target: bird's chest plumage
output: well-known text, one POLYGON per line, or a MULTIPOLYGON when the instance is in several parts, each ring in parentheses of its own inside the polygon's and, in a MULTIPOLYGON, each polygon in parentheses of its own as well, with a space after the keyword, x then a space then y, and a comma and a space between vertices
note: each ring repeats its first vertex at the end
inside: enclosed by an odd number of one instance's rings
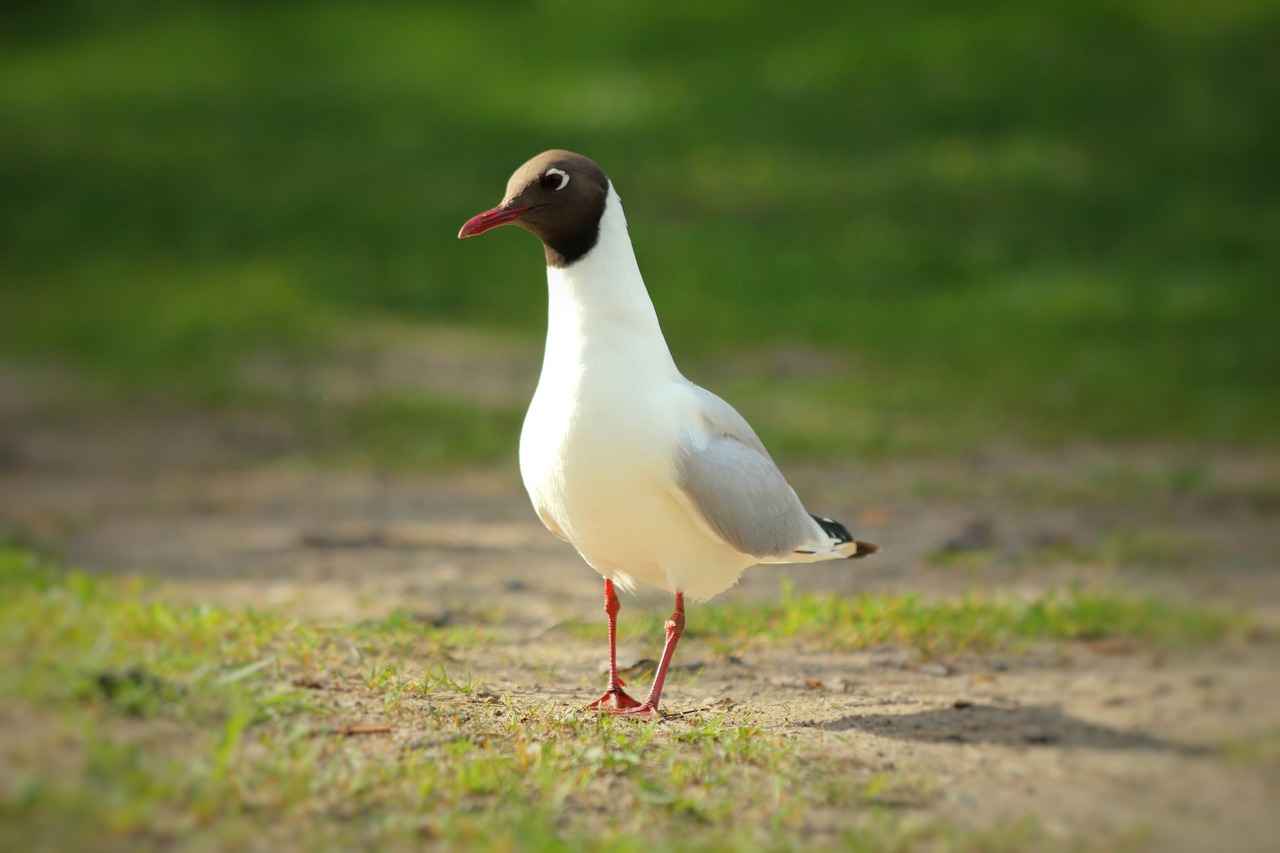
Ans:
POLYGON ((578 547, 589 558, 607 542, 617 543, 620 549, 645 530, 645 519, 637 517, 637 503, 665 496, 675 463, 671 456, 678 426, 669 402, 653 389, 608 381, 606 370, 589 368, 543 377, 526 417, 520 443, 521 474, 535 508, 547 525, 578 547))

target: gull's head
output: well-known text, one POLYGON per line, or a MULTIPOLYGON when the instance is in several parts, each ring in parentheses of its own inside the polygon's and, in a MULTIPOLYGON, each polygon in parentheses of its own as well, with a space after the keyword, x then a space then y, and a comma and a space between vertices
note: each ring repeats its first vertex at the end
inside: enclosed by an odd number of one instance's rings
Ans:
POLYGON ((474 236, 504 224, 515 224, 537 235, 544 244, 549 266, 567 266, 583 256, 595 245, 609 190, 609 180, 595 163, 582 155, 562 150, 551 150, 538 155, 521 166, 511 177, 501 204, 470 219, 460 228, 459 239, 474 236))

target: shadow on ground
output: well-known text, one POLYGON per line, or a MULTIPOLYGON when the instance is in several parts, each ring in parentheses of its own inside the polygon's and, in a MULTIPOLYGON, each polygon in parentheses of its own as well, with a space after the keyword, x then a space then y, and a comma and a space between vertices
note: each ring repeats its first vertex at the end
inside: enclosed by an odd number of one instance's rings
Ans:
POLYGON ((849 715, 825 724, 813 722, 829 731, 859 730, 879 736, 934 743, 967 743, 1012 746, 1076 747, 1103 750, 1150 750, 1171 752, 1187 756, 1207 755, 1211 751, 1205 747, 1161 739, 1137 730, 1117 729, 1084 721, 1068 715, 1056 706, 1005 707, 958 702, 954 707, 928 710, 909 714, 883 714, 849 715))

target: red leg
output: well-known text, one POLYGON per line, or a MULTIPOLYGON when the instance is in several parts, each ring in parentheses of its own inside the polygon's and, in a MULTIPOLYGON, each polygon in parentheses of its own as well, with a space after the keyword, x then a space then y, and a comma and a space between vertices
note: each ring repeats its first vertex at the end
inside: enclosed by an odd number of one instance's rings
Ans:
POLYGON ((611 580, 605 579, 605 609, 608 619, 608 627, 610 666, 610 677, 609 688, 600 698, 589 704, 586 708, 615 714, 640 707, 640 703, 633 699, 622 689, 624 684, 618 673, 616 647, 616 625, 617 615, 620 609, 620 603, 611 580))
POLYGON ((683 592, 677 592, 674 611, 670 619, 665 623, 666 639, 662 656, 658 666, 650 692, 644 703, 632 709, 620 713, 645 719, 661 719, 660 701, 666 675, 685 624, 683 592))

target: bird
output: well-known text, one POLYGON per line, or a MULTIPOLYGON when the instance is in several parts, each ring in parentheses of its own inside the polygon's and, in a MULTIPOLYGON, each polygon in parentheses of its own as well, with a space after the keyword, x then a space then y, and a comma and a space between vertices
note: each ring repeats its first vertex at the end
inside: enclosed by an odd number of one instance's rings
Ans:
POLYGON ((685 624, 685 596, 703 602, 735 585, 747 567, 763 563, 804 563, 864 557, 881 551, 877 545, 856 539, 840 522, 808 513, 749 423, 729 403, 685 378, 675 365, 638 265, 618 191, 599 166, 585 155, 552 149, 535 156, 513 172, 500 205, 470 218, 459 230, 461 240, 509 223, 536 234, 544 248, 548 289, 548 325, 541 372, 519 436, 519 465, 523 483, 538 517, 552 533, 573 545, 586 563, 603 576, 609 647, 609 686, 587 709, 650 721, 665 718, 660 704, 667 673, 685 624), (674 610, 665 624, 665 644, 647 697, 639 702, 626 692, 617 667, 618 588, 631 592, 640 582, 675 594, 674 610))

